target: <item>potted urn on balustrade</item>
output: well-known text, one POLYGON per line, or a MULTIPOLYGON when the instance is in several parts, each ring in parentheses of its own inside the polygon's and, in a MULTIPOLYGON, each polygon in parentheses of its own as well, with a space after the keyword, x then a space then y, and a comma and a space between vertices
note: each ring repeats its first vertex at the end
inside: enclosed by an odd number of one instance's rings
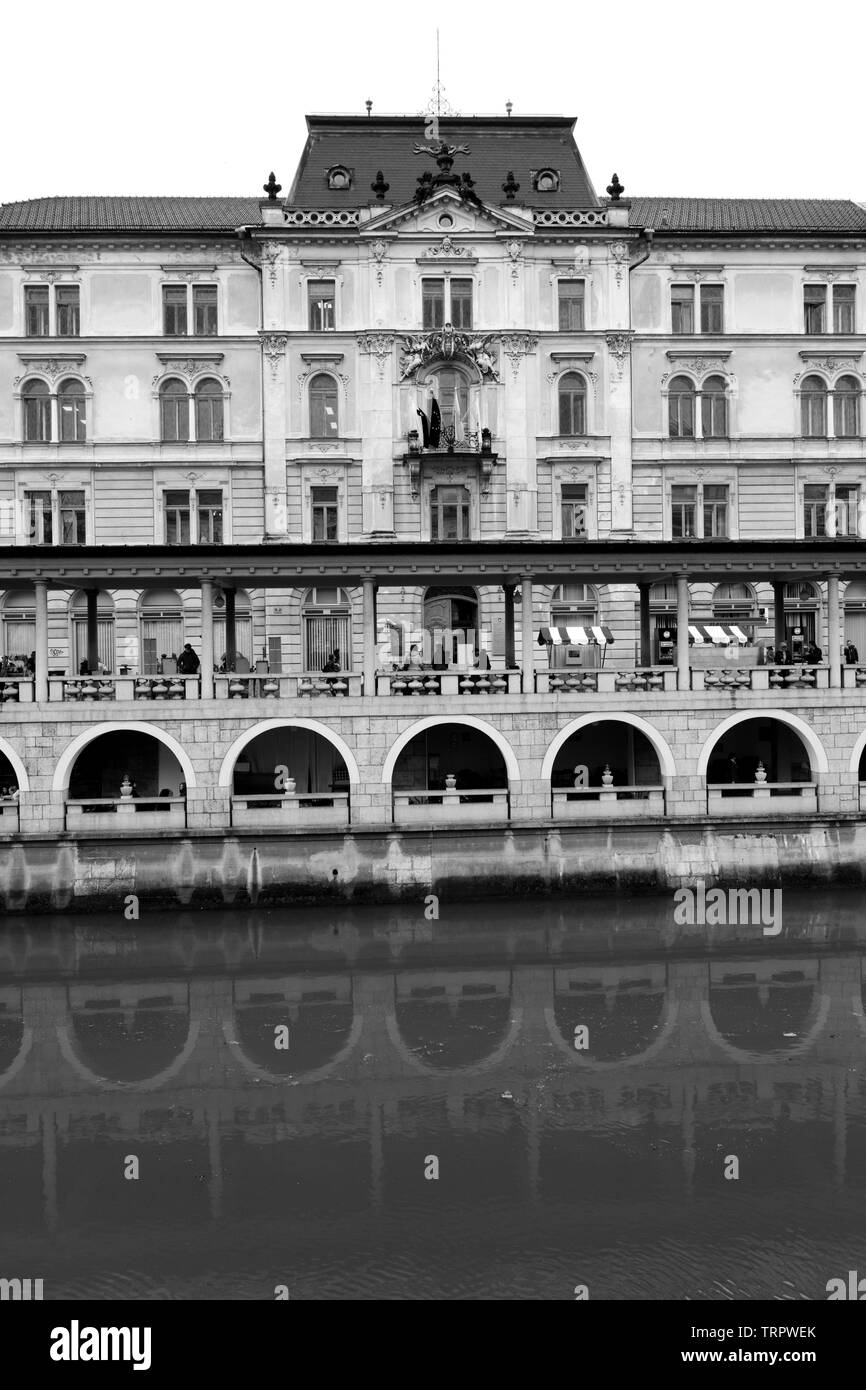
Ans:
POLYGON ((613 775, 609 766, 606 764, 602 774, 602 789, 600 796, 600 800, 616 799, 616 793, 613 789, 613 775))

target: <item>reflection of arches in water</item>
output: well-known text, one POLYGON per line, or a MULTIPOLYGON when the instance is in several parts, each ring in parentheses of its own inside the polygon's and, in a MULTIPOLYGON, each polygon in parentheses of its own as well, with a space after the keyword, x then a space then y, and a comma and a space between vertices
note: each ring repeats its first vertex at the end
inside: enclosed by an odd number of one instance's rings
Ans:
POLYGON ((22 1067, 32 1044, 32 1030, 24 1027, 22 1008, 22 990, 17 986, 0 989, 0 1086, 9 1082, 22 1067))
POLYGON ((188 1055, 191 1032, 188 986, 155 982, 140 986, 70 986, 69 995, 71 1028, 68 1039, 78 1061, 85 1070, 100 1078, 124 1084, 153 1082, 177 1066, 183 1055, 188 1055))
POLYGON ((705 1024, 713 1041, 739 1059, 754 1059, 774 1055, 792 1055, 809 1049, 823 1027, 829 1010, 829 996, 820 991, 820 971, 818 962, 778 962, 755 964, 747 962, 710 965, 708 998, 701 1003, 705 1024))
POLYGON ((581 1059, 601 1063, 618 1063, 637 1060, 645 1056, 648 1048, 657 1041, 666 1011, 668 982, 666 966, 648 966, 644 968, 630 967, 628 972, 612 971, 603 967, 556 971, 553 1016, 559 1036, 574 1050, 575 1029, 582 1025, 588 1028, 588 1048, 581 1050, 581 1059))
POLYGON ((507 1035, 511 1012, 511 995, 498 996, 493 985, 464 986, 470 993, 445 998, 445 985, 417 986, 410 998, 396 1001, 395 1020, 400 1037, 413 1058, 433 1070, 455 1070, 476 1067, 501 1048, 507 1035))
POLYGON ((248 1002, 235 1004, 235 1019, 238 1043, 244 1054, 257 1068, 275 1077, 310 1072, 332 1064, 345 1047, 352 1034, 354 1007, 351 999, 339 1000, 336 990, 309 991, 309 996, 289 1002, 279 992, 253 994, 248 1002), (277 1027, 288 1026, 288 1048, 275 1047, 277 1027))

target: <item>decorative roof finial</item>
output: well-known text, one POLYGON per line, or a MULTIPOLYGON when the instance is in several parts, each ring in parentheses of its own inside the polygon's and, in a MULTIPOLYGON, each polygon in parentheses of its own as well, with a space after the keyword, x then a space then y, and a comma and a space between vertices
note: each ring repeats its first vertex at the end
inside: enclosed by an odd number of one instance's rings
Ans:
POLYGON ((513 201, 517 192, 520 187, 519 183, 515 181, 513 171, 508 171, 505 182, 501 186, 508 201, 513 201))
POLYGON ((271 171, 268 182, 263 186, 263 190, 268 196, 268 200, 272 202, 277 202, 277 196, 281 190, 282 186, 276 182, 274 172, 271 171))
POLYGON ((371 188, 379 201, 384 201, 384 197, 390 187, 389 183, 385 182, 382 170, 377 171, 375 182, 371 183, 371 188))
POLYGON ((510 117, 512 113, 513 106, 512 102, 508 99, 505 106, 506 112, 508 117, 510 117))
POLYGON ((373 104, 371 99, 366 99, 365 105, 368 117, 371 117, 372 107, 373 104))
POLYGON ((624 191, 624 187, 619 180, 618 173, 612 174, 612 181, 606 190, 612 201, 619 201, 624 191))

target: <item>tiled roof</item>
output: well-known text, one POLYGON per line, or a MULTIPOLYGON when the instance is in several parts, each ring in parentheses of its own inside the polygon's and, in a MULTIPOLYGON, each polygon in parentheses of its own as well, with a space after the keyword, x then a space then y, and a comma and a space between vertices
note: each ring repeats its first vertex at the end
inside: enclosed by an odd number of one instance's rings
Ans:
POLYGON ((629 225, 653 227, 657 232, 789 232, 866 233, 866 210, 853 201, 838 199, 734 199, 635 197, 630 199, 629 225))
MULTIPOLYGON (((573 117, 457 117, 440 119, 440 137, 451 145, 466 143, 470 153, 455 156, 454 173, 469 172, 481 201, 495 206, 504 201, 502 186, 510 170, 521 187, 516 202, 556 208, 595 208, 599 202, 574 140, 573 117), (531 171, 550 167, 560 172, 560 186, 557 192, 537 193, 532 190, 531 171)), ((413 152, 414 143, 425 144, 425 117, 307 117, 308 137, 288 199, 290 205, 300 208, 342 207, 355 208, 372 203, 371 185, 380 169, 390 187, 385 200, 391 206, 404 206, 412 201, 420 173, 438 171, 431 157, 413 152), (352 186, 346 190, 329 190, 326 171, 337 164, 353 170, 352 186)))
POLYGON ((255 198, 223 197, 198 198, 188 197, 48 197, 0 205, 0 232, 79 232, 102 231, 132 233, 162 231, 220 232, 231 231, 241 225, 260 222, 259 200, 255 198))

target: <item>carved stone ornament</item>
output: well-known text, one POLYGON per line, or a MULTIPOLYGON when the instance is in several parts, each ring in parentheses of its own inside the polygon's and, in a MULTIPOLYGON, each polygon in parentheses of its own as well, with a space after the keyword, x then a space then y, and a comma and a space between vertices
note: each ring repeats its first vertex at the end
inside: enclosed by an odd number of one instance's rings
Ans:
POLYGON ((474 256, 473 248, 466 246, 456 245, 450 235, 445 235, 440 244, 429 247, 421 254, 421 259, 454 258, 470 258, 474 256))
POLYGON ((391 357, 394 341, 394 334, 385 332, 369 332, 358 335, 356 342, 361 353, 375 356, 380 379, 384 378, 385 369, 391 357))
POLYGON ((540 335, 531 333, 518 332, 503 334, 501 340, 503 351, 510 361, 514 378, 517 378, 522 358, 536 350, 540 335))
POLYGON ((511 276, 516 282, 519 274, 519 264, 523 256, 523 246, 521 242, 513 240, 506 244, 506 250, 511 262, 511 276))
POLYGON ((19 354, 19 360, 24 364, 25 370, 21 375, 15 378, 14 385, 18 384, 24 377, 35 373, 47 377, 52 383, 60 376, 71 373, 81 376, 81 369, 87 357, 83 354, 70 354, 59 357, 41 357, 19 354))
POLYGON ((629 248, 627 243, 622 241, 616 241, 610 247, 610 255, 615 267, 615 276, 617 284, 621 284, 624 276, 624 268, 629 259, 629 248))
POLYGON ((377 240, 372 245, 370 249, 372 259, 376 262, 376 270, 377 284, 381 287, 383 280, 383 264, 388 252, 388 244, 381 240, 377 240))
POLYGON ((261 255, 261 263, 263 268, 267 268, 270 283, 273 288, 277 283, 278 269, 282 256, 282 249, 279 244, 267 242, 262 244, 261 255))
POLYGON ((432 361, 454 359, 468 361, 476 366, 482 378, 499 381, 492 349, 496 340, 495 334, 479 335, 454 330, 450 324, 446 324, 442 330, 434 330, 426 334, 407 336, 402 339, 401 381, 412 378, 419 368, 432 361))
POLYGON ((616 379, 622 379, 626 361, 630 357, 632 333, 628 332, 616 332, 606 334, 606 343, 612 362, 616 379))
POLYGON ((289 336, 285 334, 273 333, 260 333, 264 355, 267 359, 270 369, 272 378, 276 381, 281 361, 284 357, 289 336))

